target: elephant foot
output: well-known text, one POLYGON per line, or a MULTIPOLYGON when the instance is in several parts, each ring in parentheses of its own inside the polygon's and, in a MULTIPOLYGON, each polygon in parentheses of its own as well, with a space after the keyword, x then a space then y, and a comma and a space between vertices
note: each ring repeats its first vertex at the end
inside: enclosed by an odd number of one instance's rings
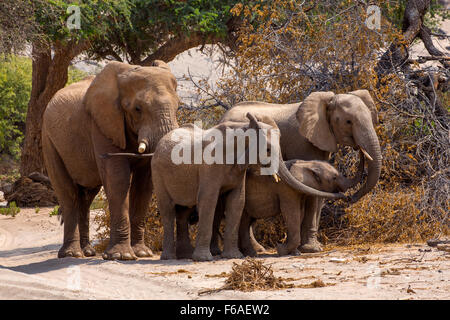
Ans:
POLYGON ((255 257, 257 256, 257 252, 252 248, 245 248, 247 249, 242 248, 242 252, 244 256, 255 257))
POLYGON ((211 253, 209 248, 207 249, 198 249, 196 248, 193 253, 192 256, 192 260, 197 261, 212 261, 213 259, 213 257, 211 253))
POLYGON ((229 250, 224 250, 224 251, 221 256, 222 258, 231 259, 239 259, 244 257, 244 256, 240 251, 239 249, 231 249, 229 250))
POLYGON ((74 241, 72 242, 63 244, 63 245, 58 252, 58 258, 62 258, 69 257, 79 258, 83 257, 83 252, 80 245, 79 241, 74 241))
POLYGON ((88 242, 87 243, 83 245, 83 244, 81 245, 82 249, 82 251, 85 257, 91 257, 96 255, 96 251, 92 245, 88 242))
POLYGON ((322 247, 319 241, 315 238, 311 239, 307 239, 309 240, 307 243, 303 244, 299 247, 300 252, 305 253, 315 253, 323 251, 322 247))
POLYGON ((102 255, 103 259, 108 260, 136 260, 137 258, 133 250, 130 245, 126 244, 117 244, 113 245, 110 245, 102 255))
POLYGON ((152 250, 149 248, 143 243, 138 243, 131 246, 135 255, 139 258, 147 257, 151 257, 153 254, 152 250))
POLYGON ((186 244, 178 246, 177 245, 176 252, 176 258, 179 259, 191 259, 194 249, 190 244, 186 244))
POLYGON ((278 245, 277 243, 277 252, 279 256, 285 256, 289 255, 294 256, 298 256, 301 254, 295 246, 294 249, 289 249, 292 248, 292 245, 289 246, 289 245, 279 243, 278 245))

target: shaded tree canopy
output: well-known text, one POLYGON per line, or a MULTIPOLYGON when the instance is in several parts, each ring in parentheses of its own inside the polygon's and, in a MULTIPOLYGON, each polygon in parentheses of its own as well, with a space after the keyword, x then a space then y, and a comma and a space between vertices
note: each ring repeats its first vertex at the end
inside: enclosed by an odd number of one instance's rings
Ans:
POLYGON ((170 61, 178 54, 190 48, 203 44, 226 40, 228 35, 233 33, 234 19, 230 13, 230 9, 236 1, 214 1, 198 0, 184 1, 166 0, 162 1, 148 0, 107 0, 103 1, 91 0, 68 1, 64 0, 5 0, 0 3, 0 53, 20 52, 29 43, 32 48, 33 71, 31 97, 28 106, 25 137, 21 160, 21 175, 27 175, 33 171, 44 172, 41 151, 41 119, 46 106, 54 94, 67 83, 67 67, 75 57, 84 52, 94 59, 124 60, 134 64, 149 65, 155 59, 170 61), (75 13, 69 7, 76 4, 80 13, 80 28, 68 28, 67 21, 75 13))

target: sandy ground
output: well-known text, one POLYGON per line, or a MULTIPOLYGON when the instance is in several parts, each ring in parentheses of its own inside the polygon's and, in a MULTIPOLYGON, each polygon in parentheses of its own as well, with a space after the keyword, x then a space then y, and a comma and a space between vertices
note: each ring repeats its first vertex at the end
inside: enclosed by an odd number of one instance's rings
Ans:
POLYGON ((450 254, 422 244, 407 244, 358 248, 337 248, 318 254, 306 254, 296 257, 278 257, 274 254, 268 254, 258 258, 271 265, 276 276, 293 279, 294 284, 309 284, 320 278, 327 286, 318 288, 297 288, 278 290, 245 292, 225 290, 209 294, 198 294, 206 289, 221 288, 226 278, 220 274, 230 272, 234 262, 241 263, 239 259, 227 260, 220 259, 210 262, 194 262, 190 260, 178 260, 160 261, 158 253, 151 258, 129 262, 105 261, 100 257, 77 259, 73 258, 57 259, 57 252, 62 242, 63 230, 55 216, 49 217, 50 208, 41 208, 37 214, 34 209, 23 209, 16 217, 0 216, 0 299, 450 299, 450 254))

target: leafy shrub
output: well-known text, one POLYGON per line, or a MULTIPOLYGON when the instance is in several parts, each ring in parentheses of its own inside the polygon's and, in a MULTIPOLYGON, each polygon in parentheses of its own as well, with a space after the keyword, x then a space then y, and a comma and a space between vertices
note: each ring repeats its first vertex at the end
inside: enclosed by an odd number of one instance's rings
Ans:
MULTIPOLYGON (((8 154, 12 156, 17 160, 20 155, 20 147, 24 137, 24 133, 26 116, 31 90, 32 82, 32 63, 30 58, 12 55, 10 56, 0 56, 0 153, 8 154)), ((69 70, 67 85, 80 80, 87 76, 88 74, 71 66, 69 70)))
POLYGON ((20 152, 20 145, 23 139, 23 133, 27 108, 31 90, 31 59, 21 57, 13 56, 6 58, 0 55, 0 148, 0 153, 6 153, 18 159, 20 152))
POLYGON ((4 208, 0 208, 0 214, 5 215, 9 215, 13 217, 17 216, 15 215, 20 212, 20 208, 18 207, 14 201, 13 201, 9 203, 9 207, 4 208))

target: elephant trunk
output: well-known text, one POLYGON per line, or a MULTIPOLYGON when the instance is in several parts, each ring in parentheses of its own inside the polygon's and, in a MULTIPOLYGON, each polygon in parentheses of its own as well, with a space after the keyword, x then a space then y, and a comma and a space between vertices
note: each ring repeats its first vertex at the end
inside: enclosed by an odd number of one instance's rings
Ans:
POLYGON ((152 127, 146 126, 140 129, 138 135, 138 145, 139 143, 138 152, 143 154, 144 152, 149 153, 153 152, 157 144, 162 137, 169 132, 178 127, 178 123, 168 119, 162 117, 157 125, 152 127))
POLYGON ((288 184, 291 187, 299 192, 306 194, 310 196, 314 196, 335 199, 340 199, 347 197, 341 193, 329 193, 320 191, 310 187, 302 183, 295 178, 290 172, 286 166, 282 158, 281 151, 279 157, 279 166, 278 173, 282 180, 288 184))
MULTIPOLYGON (((377 136, 373 128, 365 134, 363 134, 356 132, 354 133, 354 137, 360 137, 355 140, 360 147, 360 148, 365 150, 369 154, 370 158, 366 156, 368 163, 368 174, 367 179, 365 183, 351 198, 351 203, 357 202, 357 201, 371 190, 376 184, 380 176, 381 170, 382 158, 380 146, 377 136)), ((361 157, 363 156, 361 153, 361 157)))

